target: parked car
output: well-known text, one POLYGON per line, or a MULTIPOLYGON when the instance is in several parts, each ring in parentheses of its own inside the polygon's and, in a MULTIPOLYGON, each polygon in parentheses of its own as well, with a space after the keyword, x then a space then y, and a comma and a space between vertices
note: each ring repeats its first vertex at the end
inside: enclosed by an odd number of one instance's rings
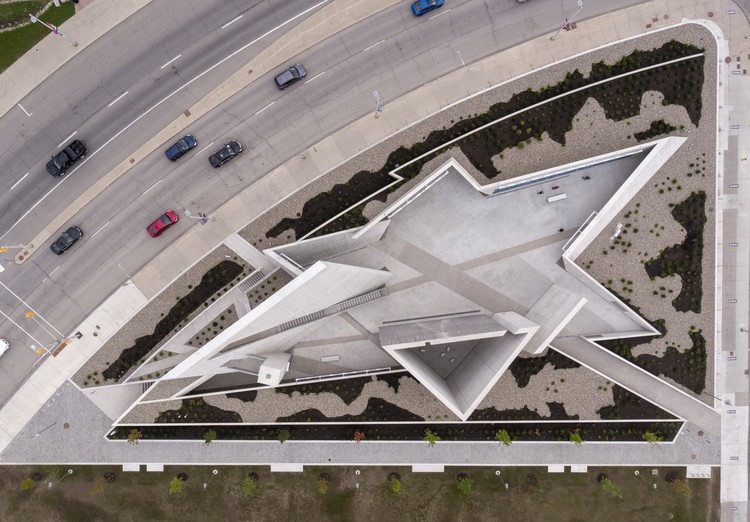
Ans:
POLYGON ((76 226, 72 226, 61 235, 50 247, 53 253, 59 255, 63 253, 71 247, 77 241, 84 235, 80 227, 76 226))
POLYGON ((67 147, 57 154, 52 156, 46 167, 47 172, 53 176, 58 177, 62 176, 76 161, 85 157, 87 150, 85 144, 79 140, 73 140, 67 147))
POLYGON ((412 11, 415 16, 420 16, 426 13, 443 6, 444 0, 418 0, 411 5, 412 11))
POLYGON ((163 233, 168 228, 179 221, 179 217, 173 210, 169 210, 148 226, 146 230, 151 237, 157 237, 163 233))
POLYGON ((165 151, 165 154, 170 161, 175 161, 197 146, 197 140, 191 135, 186 135, 171 146, 165 151))
POLYGON ((210 164, 215 168, 217 168, 235 157, 243 151, 242 145, 237 140, 232 140, 226 144, 219 150, 209 157, 210 164))
POLYGON ((283 72, 275 77, 275 83, 279 89, 284 89, 296 82, 302 79, 306 76, 306 71, 303 65, 299 64, 293 65, 283 72))
POLYGON ((5 352, 9 350, 10 347, 10 343, 5 339, 0 339, 0 356, 2 356, 5 352))

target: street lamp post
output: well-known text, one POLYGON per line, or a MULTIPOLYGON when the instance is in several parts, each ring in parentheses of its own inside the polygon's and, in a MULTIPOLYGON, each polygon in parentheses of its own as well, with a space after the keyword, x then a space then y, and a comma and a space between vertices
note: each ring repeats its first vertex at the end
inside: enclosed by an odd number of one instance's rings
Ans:
POLYGON ((209 219, 206 214, 201 212, 197 212, 195 216, 188 210, 183 211, 187 217, 193 219, 197 219, 201 221, 201 225, 205 225, 208 221, 209 219))
POLYGON ((45 22, 30 14, 30 18, 33 23, 40 23, 46 27, 55 34, 57 34, 70 43, 76 48, 79 44, 75 41, 71 40, 61 32, 60 32, 58 27, 52 24, 45 22))
MULTIPOLYGON (((73 474, 73 470, 68 468, 67 472, 60 477, 54 482, 58 483, 63 479, 68 476, 73 474)), ((52 488, 54 483, 53 482, 48 482, 48 488, 52 488)))
POLYGON ((380 101, 379 92, 376 90, 372 92, 375 100, 375 118, 379 118, 379 113, 383 111, 380 107, 380 101))
POLYGON ((571 30, 571 24, 575 18, 581 11, 583 8, 583 0, 577 0, 577 4, 579 8, 568 20, 567 16, 564 23, 551 38, 553 41, 557 35, 563 30, 571 30))
POLYGON ((24 248, 24 245, 2 245, 4 246, 0 246, 0 253, 4 253, 9 251, 11 249, 20 249, 24 248))
POLYGON ((213 478, 218 474, 218 470, 217 469, 213 469, 212 472, 212 474, 208 481, 203 484, 203 489, 205 490, 210 483, 213 478))
POLYGON ((509 488, 509 484, 504 481, 501 474, 501 470, 496 470, 495 474, 499 477, 504 486, 504 487, 507 492, 509 488))

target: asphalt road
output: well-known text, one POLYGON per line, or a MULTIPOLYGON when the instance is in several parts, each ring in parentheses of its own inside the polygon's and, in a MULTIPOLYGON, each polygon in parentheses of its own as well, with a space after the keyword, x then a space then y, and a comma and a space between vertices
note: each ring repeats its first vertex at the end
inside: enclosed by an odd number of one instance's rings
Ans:
MULTIPOLYGON (((157 241, 148 237, 143 228, 166 209, 202 211, 208 213, 282 163, 343 126, 373 110, 373 90, 379 90, 382 105, 434 79, 477 60, 554 29, 578 10, 575 0, 533 0, 521 5, 512 0, 455 0, 431 16, 413 18, 406 3, 388 9, 301 54, 296 60, 308 67, 308 80, 280 93, 273 84, 272 75, 262 78, 195 123, 191 130, 200 146, 174 165, 158 149, 102 193, 70 222, 81 226, 86 236, 63 256, 54 256, 45 245, 20 267, 0 260, 6 269, 0 276, 1 331, 15 347, 0 361, 0 404, 4 403, 38 359, 30 344, 48 344, 72 333, 73 328, 131 275, 196 221, 184 218, 157 241), (207 155, 228 139, 239 139, 247 150, 236 160, 216 171, 208 165, 207 155), (38 313, 29 319, 25 314, 31 309, 38 313)), ((21 102, 34 116, 13 110, 0 120, 0 139, 4 174, 0 182, 0 234, 2 244, 25 244, 90 185, 276 38, 290 37, 297 19, 204 75, 151 111, 154 105, 239 48, 310 7, 312 2, 268 1, 239 9, 235 2, 162 0, 152 3, 77 56, 21 102), (75 130, 94 153, 60 182, 43 171, 47 159, 75 130), (242 14, 243 18, 222 30, 222 26, 242 14)), ((588 0, 577 20, 637 3, 633 1, 588 0)))

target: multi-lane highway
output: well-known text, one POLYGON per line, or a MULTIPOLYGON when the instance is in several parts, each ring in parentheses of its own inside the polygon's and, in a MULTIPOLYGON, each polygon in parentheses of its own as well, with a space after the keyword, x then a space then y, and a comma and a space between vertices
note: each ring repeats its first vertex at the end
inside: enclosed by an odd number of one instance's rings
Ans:
MULTIPOLYGON (((30 348, 32 344, 49 344, 70 334, 73 328, 121 284, 196 221, 184 219, 159 239, 148 238, 144 228, 165 209, 211 212, 229 198, 296 154, 373 109, 373 90, 379 91, 381 105, 442 75, 545 32, 553 31, 577 9, 575 0, 489 1, 455 0, 427 17, 412 17, 406 1, 386 9, 371 18, 313 46, 294 59, 307 67, 308 78, 285 91, 277 90, 269 73, 199 120, 189 129, 200 145, 175 164, 166 160, 161 146, 97 196, 68 223, 81 226, 86 236, 67 253, 56 257, 45 243, 21 266, 11 263, 15 250, 1 255, 0 294, 0 336, 8 338, 15 347, 0 360, 0 405, 29 373, 38 356, 30 348), (228 139, 239 139, 246 150, 237 160, 217 170, 210 167, 206 157, 228 139)), ((0 245, 27 244, 93 184, 191 106, 277 39, 294 38, 297 25, 329 2, 266 0, 249 6, 225 1, 156 0, 80 53, 47 80, 0 119, 0 158, 3 163, 0 196, 0 245), (90 155, 60 179, 45 173, 44 163, 73 135, 87 143, 90 155)), ((589 0, 579 19, 637 3, 633 0, 589 0)), ((61 231, 52 230, 49 244, 61 231)), ((289 63, 278 63, 277 73, 289 63)))

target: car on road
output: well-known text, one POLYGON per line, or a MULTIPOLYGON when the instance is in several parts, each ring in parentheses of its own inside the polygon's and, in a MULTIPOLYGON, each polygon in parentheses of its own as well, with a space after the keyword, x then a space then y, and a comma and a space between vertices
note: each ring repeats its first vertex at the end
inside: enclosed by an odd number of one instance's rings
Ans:
POLYGON ((168 228, 179 221, 179 217, 173 210, 169 210, 148 226, 146 230, 151 237, 157 237, 163 233, 168 228))
POLYGON ((77 241, 84 235, 80 227, 76 226, 72 226, 67 230, 52 244, 50 248, 52 252, 58 255, 62 254, 72 246, 77 241))
POLYGON ((286 70, 275 77, 275 82, 278 88, 283 90, 292 84, 302 79, 306 76, 306 71, 303 65, 299 64, 296 64, 291 66, 286 70))
POLYGON ((415 16, 420 16, 426 13, 443 6, 444 0, 418 0, 411 5, 412 11, 415 16))
POLYGON ((6 352, 8 351, 10 347, 10 343, 5 339, 0 339, 0 356, 1 356, 6 352))
POLYGON ((197 140, 191 135, 185 135, 165 151, 165 154, 170 161, 175 161, 197 146, 197 140))
POLYGON ((242 145, 237 140, 232 140, 226 144, 220 149, 209 157, 209 163, 215 168, 217 168, 235 157, 243 151, 242 145))
POLYGON ((79 140, 74 140, 64 149, 57 154, 52 156, 46 167, 47 172, 53 176, 58 177, 62 176, 76 161, 85 157, 87 150, 85 144, 79 140))

